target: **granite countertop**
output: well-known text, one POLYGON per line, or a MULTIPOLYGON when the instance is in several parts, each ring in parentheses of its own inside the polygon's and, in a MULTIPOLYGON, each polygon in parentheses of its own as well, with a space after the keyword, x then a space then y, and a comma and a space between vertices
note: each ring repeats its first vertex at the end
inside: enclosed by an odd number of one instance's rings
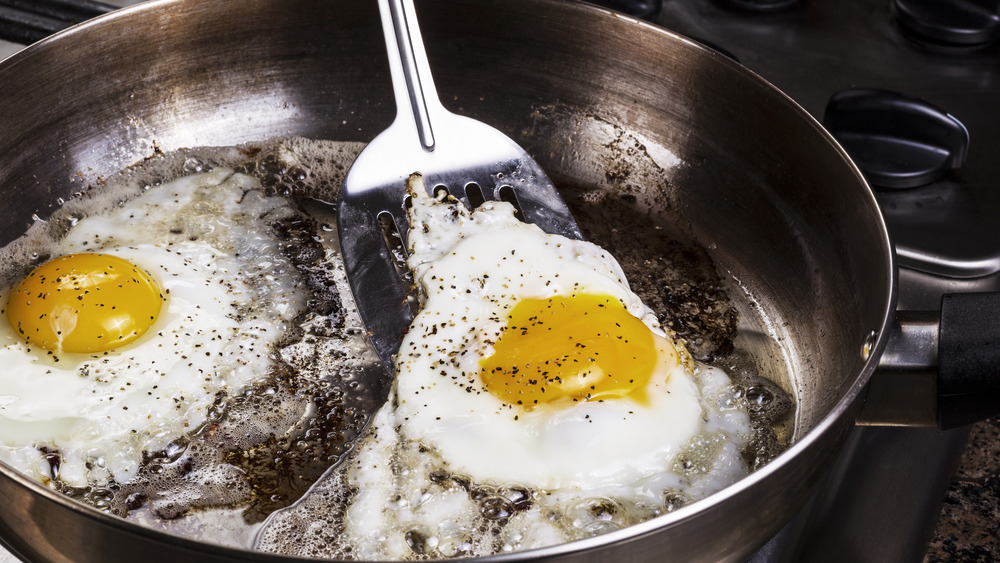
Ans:
POLYGON ((1000 561, 1000 459, 1000 418, 995 418, 973 425, 969 439, 945 497, 938 523, 924 559, 926 563, 951 561, 972 562, 987 562, 1000 561))

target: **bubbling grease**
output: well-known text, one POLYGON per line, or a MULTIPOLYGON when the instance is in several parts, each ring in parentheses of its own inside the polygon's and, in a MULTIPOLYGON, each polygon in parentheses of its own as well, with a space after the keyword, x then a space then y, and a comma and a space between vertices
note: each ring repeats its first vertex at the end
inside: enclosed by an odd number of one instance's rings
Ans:
MULTIPOLYGON (((294 265, 309 291, 310 310, 299 318, 274 348, 275 369, 246 388, 217 398, 204 425, 157 452, 147 452, 134 479, 73 488, 55 481, 53 487, 96 508, 152 527, 210 542, 294 555, 351 559, 378 556, 415 559, 500 553, 602 534, 675 510, 727 484, 703 479, 712 465, 723 459, 755 469, 773 458, 783 446, 774 431, 790 413, 791 401, 779 386, 757 376, 751 360, 729 352, 703 359, 726 369, 736 382, 731 386, 720 370, 704 364, 696 372, 697 382, 721 425, 727 410, 748 411, 753 431, 745 443, 722 440, 722 430, 706 432, 685 446, 667 479, 649 484, 658 491, 655 502, 622 501, 609 491, 599 494, 541 491, 513 484, 480 483, 449 469, 443 459, 418 441, 402 439, 379 410, 378 391, 368 383, 379 375, 380 363, 368 348, 339 259, 333 205, 341 181, 361 144, 286 139, 233 148, 191 150, 154 157, 67 202, 46 221, 33 226, 31 236, 12 243, 5 251, 18 266, 0 271, 0 283, 10 285, 43 259, 45 240, 57 240, 77 221, 140 196, 148 190, 182 176, 225 167, 256 177, 267 195, 286 195, 298 204, 301 213, 271 225, 283 253, 294 265), (398 529, 384 537, 358 536, 355 513, 368 504, 401 515, 393 520, 398 529), (379 481, 392 484, 389 490, 374 486, 379 481), (366 471, 374 464, 381 472, 366 471)), ((717 306, 706 323, 731 324, 732 311, 717 306)), ((639 262, 622 264, 629 276, 657 277, 639 262)), ((717 299, 718 286, 706 287, 703 294, 685 285, 685 291, 717 299)), ((59 451, 47 452, 49 463, 59 464, 59 451)), ((683 272, 671 271, 668 279, 684 278, 683 272)), ((721 472, 723 481, 736 474, 721 472)))
POLYGON ((742 408, 742 401, 722 371, 704 365, 696 371, 696 381, 706 401, 706 430, 686 444, 667 473, 649 478, 637 489, 628 485, 546 491, 511 483, 477 482, 466 475, 452 471, 442 457, 417 440, 403 438, 394 424, 391 407, 381 409, 356 453, 325 476, 300 502, 273 515, 258 537, 257 549, 302 557, 377 560, 471 557, 526 550, 604 534, 665 514, 712 493, 742 477, 746 471, 740 451, 746 444, 732 433, 740 426, 729 419, 742 408))

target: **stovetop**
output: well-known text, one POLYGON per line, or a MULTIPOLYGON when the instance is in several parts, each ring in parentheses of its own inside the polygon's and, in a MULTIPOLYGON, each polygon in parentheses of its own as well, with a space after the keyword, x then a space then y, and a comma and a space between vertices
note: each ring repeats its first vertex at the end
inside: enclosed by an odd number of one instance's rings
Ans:
MULTIPOLYGON (((921 100, 959 121, 969 133, 966 161, 929 184, 907 189, 874 188, 897 249, 900 269, 900 310, 938 310, 944 292, 1000 291, 1000 159, 995 154, 1000 142, 1000 41, 984 46, 955 45, 973 37, 944 34, 951 44, 941 44, 925 36, 936 32, 916 25, 907 16, 931 3, 905 0, 666 0, 653 22, 727 53, 786 93, 822 123, 831 96, 844 89, 883 89, 921 100), (744 9, 750 4, 779 8, 761 12, 744 9)), ((826 484, 797 518, 750 561, 921 561, 940 512, 941 501, 966 440, 968 428, 943 433, 935 428, 857 427, 826 484)), ((1000 34, 1000 2, 962 2, 957 3, 991 13, 976 22, 993 38, 1000 34)), ((947 32, 961 26, 940 26, 947 32)))
MULTIPOLYGON (((838 91, 857 88, 890 90, 923 101, 959 121, 969 134, 965 163, 927 185, 906 189, 875 189, 898 250, 900 266, 900 309, 937 310, 943 292, 1000 291, 1000 158, 994 155, 1000 144, 1000 43, 972 48, 958 43, 999 34, 990 17, 1000 20, 1000 2, 993 0, 953 0, 979 13, 971 27, 947 29, 949 45, 936 44, 925 37, 935 32, 919 25, 919 17, 926 4, 950 2, 942 0, 662 0, 596 0, 637 11, 655 23, 724 51, 789 95, 821 122, 829 100, 838 91), (761 13, 748 8, 769 8, 761 13)), ((967 436, 966 428, 943 433, 935 428, 878 428, 858 426, 829 479, 805 510, 750 561, 814 561, 835 560, 920 561, 936 521, 944 491, 967 436)), ((21 47, 0 41, 0 59, 21 47)), ((139 3, 135 0, 106 0, 119 7, 139 3)), ((9 556, 0 550, 0 563, 7 563, 9 556)))
POLYGON ((1000 271, 1000 234, 997 218, 1000 207, 1000 161, 994 155, 1000 143, 1000 41, 981 48, 939 45, 918 37, 903 24, 909 20, 898 15, 906 0, 803 0, 784 10, 758 13, 724 7, 730 2, 706 0, 666 0, 656 22, 679 33, 711 43, 733 54, 738 60, 789 95, 816 118, 822 121, 828 100, 837 91, 850 88, 883 88, 921 99, 956 117, 969 130, 968 156, 964 164, 930 185, 901 190, 877 189, 878 198, 894 238, 901 266, 959 278, 979 277, 1000 271))

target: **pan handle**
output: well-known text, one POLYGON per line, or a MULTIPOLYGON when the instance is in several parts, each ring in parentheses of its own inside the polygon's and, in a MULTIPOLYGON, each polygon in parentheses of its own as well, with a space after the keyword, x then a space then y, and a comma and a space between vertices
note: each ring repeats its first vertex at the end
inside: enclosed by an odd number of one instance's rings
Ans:
POLYGON ((877 370, 870 381, 858 423, 865 425, 936 425, 943 429, 950 429, 982 420, 1000 413, 1000 292, 947 294, 943 298, 940 312, 899 311, 877 370))
POLYGON ((938 413, 939 425, 944 429, 960 426, 988 418, 1000 412, 1000 293, 945 294, 942 303, 938 357, 938 413))

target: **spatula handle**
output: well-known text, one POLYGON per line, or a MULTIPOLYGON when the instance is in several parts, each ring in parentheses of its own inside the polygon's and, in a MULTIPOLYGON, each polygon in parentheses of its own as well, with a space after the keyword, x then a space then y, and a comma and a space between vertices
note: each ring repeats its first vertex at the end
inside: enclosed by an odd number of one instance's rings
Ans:
POLYGON ((416 18, 415 9, 412 0, 379 0, 379 4, 397 105, 397 119, 401 119, 408 115, 412 117, 418 138, 425 151, 434 151, 435 141, 428 105, 436 107, 439 103, 416 18))

